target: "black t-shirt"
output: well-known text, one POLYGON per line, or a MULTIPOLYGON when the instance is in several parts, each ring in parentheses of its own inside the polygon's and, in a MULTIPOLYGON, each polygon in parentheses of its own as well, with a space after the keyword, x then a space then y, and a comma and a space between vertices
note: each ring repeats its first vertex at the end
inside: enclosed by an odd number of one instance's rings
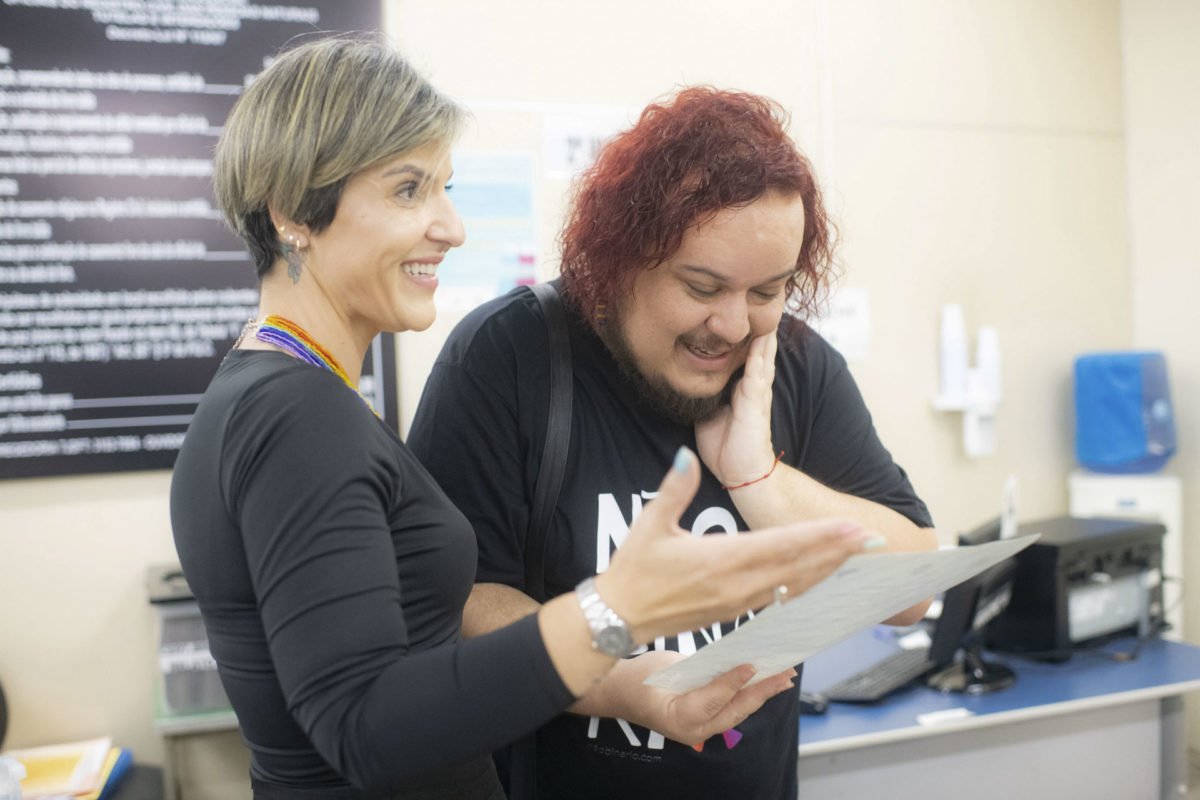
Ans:
POLYGON ((212 652, 252 756, 252 775, 259 784, 281 787, 360 787, 363 797, 488 797, 497 784, 486 753, 538 727, 573 700, 554 670, 532 617, 490 636, 460 642, 461 610, 474 579, 476 549, 471 527, 399 439, 344 383, 332 374, 277 352, 234 351, 224 360, 198 408, 176 463, 171 490, 171 520, 180 561, 200 608, 212 652))
MULTIPOLYGON (((549 368, 546 323, 530 291, 518 289, 473 311, 454 331, 434 366, 410 433, 409 445, 473 525, 479 541, 478 581, 524 586, 523 545, 546 425, 549 368)), ((545 583, 550 596, 571 590, 584 577, 604 570, 635 516, 652 496, 681 444, 695 449, 694 428, 669 421, 647 409, 594 332, 570 313, 574 387, 570 447, 564 481, 547 540, 545 583)), ((712 737, 700 752, 623 721, 563 714, 537 733, 539 798, 726 797, 776 799, 795 797, 798 732, 798 697, 791 691, 774 698, 737 728, 738 735, 712 737)), ((772 416, 774 446, 785 451, 784 461, 827 486, 889 506, 921 526, 931 525, 928 512, 875 433, 870 416, 840 354, 799 321, 785 315, 781 324, 772 416)), ((748 529, 727 492, 706 468, 700 489, 680 524, 696 534, 748 529)), ((655 647, 690 652, 753 616, 749 610, 739 621, 657 641, 655 647)))

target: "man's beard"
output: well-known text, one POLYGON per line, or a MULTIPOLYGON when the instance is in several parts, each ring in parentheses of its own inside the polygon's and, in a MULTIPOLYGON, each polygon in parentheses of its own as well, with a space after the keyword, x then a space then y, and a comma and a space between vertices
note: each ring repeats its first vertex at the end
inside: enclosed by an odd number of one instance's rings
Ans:
MULTIPOLYGON (((624 334, 619 317, 613 313, 610 306, 609 316, 599 327, 598 336, 608 348, 623 375, 631 382, 640 400, 654 412, 675 422, 685 425, 693 425, 710 417, 722 407, 729 404, 733 390, 744 371, 744 364, 733 372, 723 389, 714 395, 703 397, 691 397, 676 390, 661 376, 648 377, 639 370, 633 353, 624 334)), ((734 347, 744 349, 749 339, 734 347)), ((721 341, 721 346, 728 344, 721 341)))

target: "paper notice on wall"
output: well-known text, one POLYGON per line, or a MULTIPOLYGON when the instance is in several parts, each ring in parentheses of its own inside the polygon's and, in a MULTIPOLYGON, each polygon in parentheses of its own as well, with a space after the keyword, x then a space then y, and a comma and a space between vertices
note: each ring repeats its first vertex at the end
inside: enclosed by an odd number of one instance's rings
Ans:
POLYGON ((454 175, 450 195, 462 219, 466 232, 465 244, 449 252, 439 272, 438 306, 445 310, 464 310, 472 308, 517 286, 536 282, 537 241, 534 208, 534 157, 523 154, 458 153, 454 158, 454 175))
POLYGON ((869 355, 871 331, 871 316, 869 292, 863 287, 843 287, 835 292, 830 299, 827 313, 808 323, 815 329, 850 363, 865 361, 869 355))
POLYGON ((636 117, 635 113, 620 107, 596 106, 564 106, 545 110, 543 117, 543 137, 542 158, 545 177, 552 180, 568 180, 580 171, 590 166, 603 145, 615 134, 630 127, 636 117))

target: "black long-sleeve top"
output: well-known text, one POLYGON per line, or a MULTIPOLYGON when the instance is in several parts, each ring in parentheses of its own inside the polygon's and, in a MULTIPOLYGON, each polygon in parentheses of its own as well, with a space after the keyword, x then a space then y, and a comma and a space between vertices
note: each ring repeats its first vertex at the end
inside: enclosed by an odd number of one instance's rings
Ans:
POLYGON ((414 792, 430 796, 461 796, 465 785, 490 768, 487 752, 540 726, 573 701, 551 664, 533 616, 486 637, 460 641, 461 612, 473 582, 477 555, 473 529, 399 439, 337 376, 274 351, 234 351, 222 364, 198 408, 177 461, 171 488, 171 521, 182 566, 200 608, 212 652, 252 756, 252 778, 281 787, 356 786, 369 796, 414 792))

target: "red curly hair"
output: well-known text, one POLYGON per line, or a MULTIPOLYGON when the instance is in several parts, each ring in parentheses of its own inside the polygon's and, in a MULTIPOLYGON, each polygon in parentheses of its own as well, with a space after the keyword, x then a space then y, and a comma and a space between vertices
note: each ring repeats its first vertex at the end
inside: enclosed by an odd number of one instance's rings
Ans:
POLYGON ((708 221, 724 208, 747 206, 770 191, 803 198, 805 229, 795 271, 786 285, 789 309, 804 316, 814 314, 831 279, 834 229, 827 216, 811 166, 786 133, 788 114, 778 103, 759 95, 691 86, 664 101, 647 106, 634 127, 616 136, 602 149, 594 164, 581 175, 561 235, 563 291, 589 321, 603 318, 604 307, 626 291, 636 271, 657 266, 679 248, 685 230, 708 221))

